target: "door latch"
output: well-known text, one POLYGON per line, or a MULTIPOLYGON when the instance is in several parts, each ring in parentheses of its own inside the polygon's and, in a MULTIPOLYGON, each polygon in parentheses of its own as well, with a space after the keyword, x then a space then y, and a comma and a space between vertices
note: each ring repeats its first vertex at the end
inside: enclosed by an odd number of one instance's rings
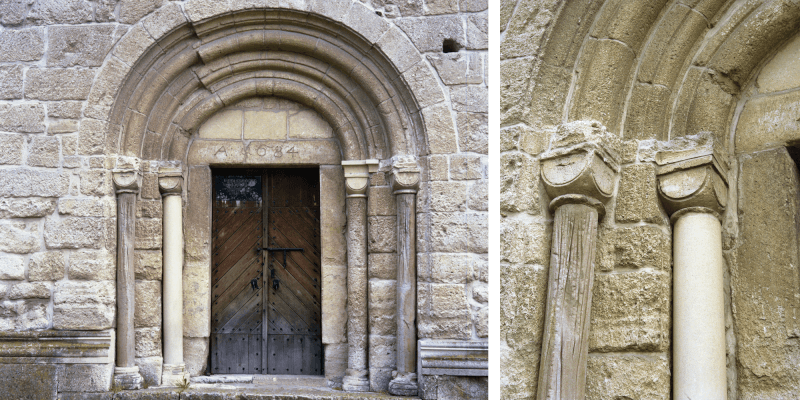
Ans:
POLYGON ((254 278, 250 281, 251 287, 254 289, 252 290, 257 290, 259 289, 258 284, 258 278, 254 278))
POLYGON ((277 291, 279 288, 280 280, 276 278, 275 277, 272 281, 272 286, 274 291, 275 290, 277 291))

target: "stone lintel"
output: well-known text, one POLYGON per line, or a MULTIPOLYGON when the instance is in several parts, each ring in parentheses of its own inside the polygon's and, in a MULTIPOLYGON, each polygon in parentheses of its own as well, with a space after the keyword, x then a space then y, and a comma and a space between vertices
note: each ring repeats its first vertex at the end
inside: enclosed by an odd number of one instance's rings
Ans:
POLYGON ((366 192, 369 185, 369 174, 377 171, 379 163, 378 160, 345 160, 341 162, 344 170, 345 184, 348 197, 366 197, 366 192))

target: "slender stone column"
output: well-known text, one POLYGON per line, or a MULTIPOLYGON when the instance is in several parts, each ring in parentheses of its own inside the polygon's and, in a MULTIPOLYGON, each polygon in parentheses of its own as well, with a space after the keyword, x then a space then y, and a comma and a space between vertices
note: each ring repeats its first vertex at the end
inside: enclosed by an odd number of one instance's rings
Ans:
POLYGON ((615 154, 606 146, 610 136, 593 133, 596 127, 569 126, 561 129, 553 139, 552 150, 542 155, 542 178, 549 196, 553 199, 550 204, 554 219, 544 332, 540 363, 537 399, 584 399, 585 387, 595 254, 598 222, 604 215, 603 202, 611 198, 618 171, 615 154), (577 141, 578 145, 568 146, 577 141))
POLYGON ((159 188, 162 194, 163 208, 163 276, 162 280, 163 288, 163 333, 164 363, 162 373, 162 386, 175 386, 177 382, 188 378, 183 359, 183 293, 182 282, 184 242, 183 244, 182 187, 183 179, 180 166, 162 166, 159 170, 159 188))
POLYGON ((725 165, 712 150, 689 155, 684 151, 666 152, 659 159, 667 159, 672 152, 685 158, 659 167, 659 190, 662 201, 674 224, 673 235, 673 398, 677 400, 700 399, 725 399, 727 395, 727 385, 723 265, 720 216, 725 209, 727 197, 727 184, 725 180, 725 165))
POLYGON ((342 162, 345 177, 346 195, 348 263, 347 289, 348 293, 347 309, 348 319, 347 331, 348 345, 348 366, 343 382, 343 390, 353 392, 364 392, 369 391, 368 355, 368 319, 367 296, 368 282, 367 257, 367 191, 369 184, 369 174, 377 166, 377 162, 358 160, 342 162))
POLYGON ((139 160, 131 157, 118 157, 116 168, 111 172, 117 195, 117 298, 116 367, 114 371, 114 386, 127 390, 133 390, 142 388, 142 378, 135 363, 135 347, 134 317, 135 299, 134 256, 136 209, 136 198, 140 189, 139 160))
POLYGON ((392 175, 392 188, 396 197, 397 217, 397 279, 396 283, 397 295, 397 309, 396 316, 397 320, 396 369, 393 373, 393 378, 389 385, 389 392, 394 395, 409 396, 416 396, 418 392, 418 385, 416 369, 417 364, 416 299, 416 213, 416 195, 419 184, 419 169, 413 160, 409 160, 403 163, 395 163, 392 175))

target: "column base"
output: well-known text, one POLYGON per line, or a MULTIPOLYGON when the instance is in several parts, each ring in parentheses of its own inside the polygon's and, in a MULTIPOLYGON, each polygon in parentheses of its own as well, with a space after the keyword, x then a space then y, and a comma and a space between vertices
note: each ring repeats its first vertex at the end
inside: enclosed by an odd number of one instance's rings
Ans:
POLYGON ((370 385, 367 371, 356 371, 348 370, 347 375, 343 377, 342 390, 349 392, 368 392, 370 389, 370 385))
POLYGON ((399 373, 394 370, 392 380, 389 384, 389 393, 393 395, 402 396, 417 396, 419 391, 416 373, 399 373))
POLYGON ((186 386, 190 381, 190 375, 185 369, 185 364, 173 365, 164 363, 162 373, 161 386, 166 387, 175 387, 186 386))
POLYGON ((138 390, 143 388, 143 379, 139 371, 138 365, 131 367, 114 367, 113 387, 123 390, 138 390))

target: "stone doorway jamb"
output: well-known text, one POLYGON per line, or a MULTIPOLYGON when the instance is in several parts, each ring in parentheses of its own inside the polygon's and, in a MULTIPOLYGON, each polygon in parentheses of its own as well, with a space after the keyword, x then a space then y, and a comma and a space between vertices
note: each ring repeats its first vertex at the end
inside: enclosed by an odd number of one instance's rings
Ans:
POLYGON ((368 288, 367 247, 367 190, 369 186, 369 174, 377 171, 379 160, 342 160, 346 190, 347 238, 347 326, 348 358, 346 374, 343 379, 343 390, 353 392, 368 392, 370 388, 368 369, 368 316, 367 293, 368 288))
POLYGON ((604 202, 611 200, 619 171, 615 139, 597 124, 578 122, 560 127, 552 139, 550 149, 541 156, 541 173, 546 190, 551 199, 550 208, 554 215, 544 332, 539 372, 538 399, 583 399, 585 394, 585 382, 588 353, 590 318, 598 224, 605 214, 604 202))
POLYGON ((417 292, 416 283, 417 278, 416 267, 416 195, 418 191, 420 170, 414 156, 397 156, 393 162, 391 181, 393 193, 396 197, 397 217, 397 274, 396 289, 397 293, 396 304, 397 335, 396 348, 396 370, 392 373, 393 378, 389 384, 389 392, 394 395, 414 396, 418 394, 417 366, 416 297, 417 292))
POLYGON ((135 341, 134 320, 135 298, 135 283, 134 270, 135 256, 134 249, 135 243, 136 199, 141 187, 140 162, 137 157, 116 157, 116 164, 112 172, 112 176, 117 198, 117 272, 116 276, 117 296, 116 355, 116 366, 114 370, 114 386, 127 390, 141 389, 143 380, 135 363, 134 345, 135 341))

